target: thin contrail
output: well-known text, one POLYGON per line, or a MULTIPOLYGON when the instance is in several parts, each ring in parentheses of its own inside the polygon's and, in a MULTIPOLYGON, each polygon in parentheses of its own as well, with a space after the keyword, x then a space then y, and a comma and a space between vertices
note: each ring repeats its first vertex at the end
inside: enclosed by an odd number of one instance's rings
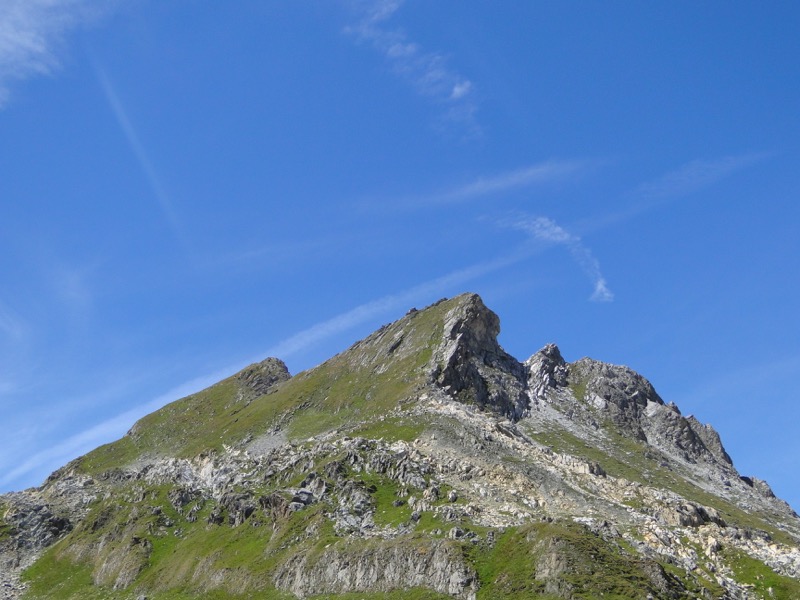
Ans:
POLYGON ((177 239, 187 254, 191 256, 191 245, 172 201, 163 186, 154 167, 109 79, 98 65, 95 65, 96 75, 116 119, 149 184, 158 203, 162 213, 177 239))

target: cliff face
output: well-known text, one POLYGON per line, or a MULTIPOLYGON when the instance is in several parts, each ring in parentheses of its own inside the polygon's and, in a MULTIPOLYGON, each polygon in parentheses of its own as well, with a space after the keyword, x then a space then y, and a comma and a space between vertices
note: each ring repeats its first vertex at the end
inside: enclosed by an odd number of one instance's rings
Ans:
POLYGON ((524 367, 499 346, 497 339, 500 329, 499 318, 485 306, 477 295, 466 295, 444 314, 443 335, 433 354, 431 377, 432 382, 456 400, 489 409, 517 420, 528 412, 529 404, 524 367))
POLYGON ((648 380, 627 368, 584 359, 568 364, 551 344, 521 363, 498 345, 499 320, 476 295, 467 294, 406 315, 314 369, 291 377, 279 359, 265 360, 200 393, 182 399, 139 421, 123 439, 98 449, 55 472, 41 488, 0 496, 0 598, 336 598, 354 592, 361 598, 664 598, 800 598, 800 518, 759 479, 739 476, 715 431, 662 400, 648 380))

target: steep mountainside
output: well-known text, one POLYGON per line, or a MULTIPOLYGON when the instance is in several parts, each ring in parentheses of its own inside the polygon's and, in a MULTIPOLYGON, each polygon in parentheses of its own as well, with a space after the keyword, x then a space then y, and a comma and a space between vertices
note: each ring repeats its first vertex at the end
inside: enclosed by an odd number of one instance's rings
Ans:
POLYGON ((183 398, 140 420, 121 440, 97 449, 56 471, 41 487, 0 497, 0 598, 153 600, 211 598, 555 599, 800 598, 800 519, 761 479, 739 476, 715 431, 663 401, 648 381, 630 369, 587 359, 566 364, 557 347, 549 344, 522 364, 498 346, 499 320, 476 295, 466 294, 408 314, 312 370, 291 377, 282 362, 271 357, 197 394, 183 398))

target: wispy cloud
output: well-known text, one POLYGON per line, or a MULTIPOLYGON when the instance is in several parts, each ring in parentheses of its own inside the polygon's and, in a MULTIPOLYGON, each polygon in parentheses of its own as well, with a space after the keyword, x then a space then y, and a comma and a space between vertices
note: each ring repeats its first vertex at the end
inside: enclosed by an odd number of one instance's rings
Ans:
POLYGON ((512 190, 561 180, 570 175, 575 175, 590 165, 587 161, 549 160, 518 169, 509 171, 488 177, 481 177, 467 184, 434 196, 427 198, 427 202, 452 203, 469 200, 488 195, 504 193, 512 190))
POLYGON ((23 385, 25 367, 21 367, 24 363, 33 338, 31 324, 15 310, 0 300, 0 362, 2 366, 0 374, 0 405, 6 413, 4 396, 9 396, 19 391, 23 385))
POLYGON ((209 267, 223 268, 227 270, 241 267, 249 269, 282 268, 302 262, 329 256, 331 252, 341 253, 343 249, 354 244, 354 234, 350 231, 337 231, 317 234, 307 238, 284 239, 273 241, 268 240, 264 243, 246 248, 230 250, 213 257, 206 263, 209 267))
POLYGON ((0 379, 0 396, 8 395, 18 390, 18 385, 16 382, 9 379, 0 379))
POLYGON ((347 32, 354 35, 361 41, 368 42, 387 59, 395 73, 406 81, 420 94, 446 106, 446 118, 467 127, 471 133, 478 133, 478 128, 475 117, 478 107, 474 83, 449 66, 447 57, 442 53, 424 50, 421 46, 409 38, 401 29, 391 27, 388 22, 403 4, 403 0, 366 0, 354 4, 360 16, 356 23, 346 28, 347 32))
POLYGON ((150 186, 164 216, 185 251, 190 254, 190 244, 181 221, 170 197, 166 191, 125 109, 109 79, 99 65, 95 64, 95 71, 109 105, 132 151, 150 186))
MULTIPOLYGON (((304 351, 324 341, 382 316, 410 306, 426 303, 462 287, 466 283, 525 260, 537 251, 524 243, 515 252, 459 269, 399 292, 357 306, 352 309, 309 327, 279 342, 267 350, 265 354, 285 359, 304 351)), ((118 438, 138 419, 170 402, 206 387, 228 376, 240 367, 229 367, 180 385, 146 403, 92 426, 45 450, 34 454, 19 463, 0 460, 0 470, 11 469, 0 476, 0 490, 39 483, 48 473, 100 445, 118 438)), ((574 238, 554 224, 550 227, 540 224, 542 240, 575 243, 574 238)), ((261 360, 262 356, 252 360, 261 360)))
POLYGON ((567 248, 575 261, 595 286, 589 300, 601 302, 608 302, 613 301, 614 297, 601 270, 599 263, 592 253, 583 243, 580 237, 569 232, 547 217, 524 217, 499 223, 503 225, 526 232, 534 239, 547 244, 562 245, 567 248))
POLYGON ((729 156, 708 160, 694 160, 655 180, 641 185, 634 193, 637 197, 655 201, 681 196, 692 193, 715 183, 744 168, 751 166, 767 157, 767 153, 750 154, 729 156))
POLYGON ((773 393, 773 388, 780 388, 784 382, 788 384, 793 381, 800 370, 800 355, 794 354, 771 360, 732 366, 729 370, 714 373, 694 388, 681 394, 683 402, 696 406, 705 406, 717 404, 729 406, 733 399, 759 399, 747 406, 761 411, 766 397, 773 393))
POLYGON ((95 1, 91 0, 3 0, 0 4, 0 108, 7 102, 12 82, 26 79, 33 76, 50 74, 60 63, 59 57, 66 35, 74 29, 94 23, 120 1, 116 0, 95 1))
POLYGON ((709 159, 699 159, 693 160, 649 182, 643 183, 627 194, 630 201, 628 208, 593 220, 582 229, 586 231, 601 229, 628 220, 657 207, 677 200, 682 197, 698 192, 764 160, 770 156, 768 153, 749 153, 751 154, 734 155, 709 159))
POLYGON ((119 438, 129 429, 136 420, 172 401, 205 388, 230 374, 230 369, 184 383, 149 401, 134 408, 86 429, 47 449, 32 455, 21 461, 7 460, 0 464, 0 469, 4 470, 14 464, 13 468, 0 476, 0 490, 38 484, 53 470, 101 445, 119 438))
POLYGON ((432 192, 378 203, 369 203, 368 209, 378 208, 382 211, 396 211, 426 209, 436 205, 444 206, 467 202, 493 195, 497 196, 516 190, 529 188, 563 181, 570 177, 577 178, 598 165, 598 161, 588 160, 562 160, 552 159, 494 174, 478 177, 469 182, 432 192))

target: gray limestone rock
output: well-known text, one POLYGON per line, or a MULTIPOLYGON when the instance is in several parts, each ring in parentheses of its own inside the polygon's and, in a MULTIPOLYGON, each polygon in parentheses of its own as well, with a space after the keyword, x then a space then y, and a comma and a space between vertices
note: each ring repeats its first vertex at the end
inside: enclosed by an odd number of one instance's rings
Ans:
POLYGON ((528 373, 528 384, 535 398, 545 398, 548 390, 567 386, 569 369, 558 348, 555 344, 549 344, 530 357, 524 364, 528 373))
POLYGON ((524 367, 499 346, 497 339, 500 329, 498 316, 488 309, 476 294, 467 294, 448 313, 445 318, 442 344, 433 352, 431 379, 452 397, 462 402, 493 410, 515 420, 520 418, 528 411, 527 385, 524 367))
POLYGON ((306 555, 297 555, 279 568, 274 579, 276 588, 290 592, 301 598, 316 594, 321 590, 334 594, 358 592, 386 592, 417 587, 430 589, 463 600, 474 600, 478 586, 476 572, 465 563, 461 548, 444 540, 432 540, 425 542, 410 543, 401 541, 375 542, 367 544, 343 543, 332 546, 313 559, 306 555))

